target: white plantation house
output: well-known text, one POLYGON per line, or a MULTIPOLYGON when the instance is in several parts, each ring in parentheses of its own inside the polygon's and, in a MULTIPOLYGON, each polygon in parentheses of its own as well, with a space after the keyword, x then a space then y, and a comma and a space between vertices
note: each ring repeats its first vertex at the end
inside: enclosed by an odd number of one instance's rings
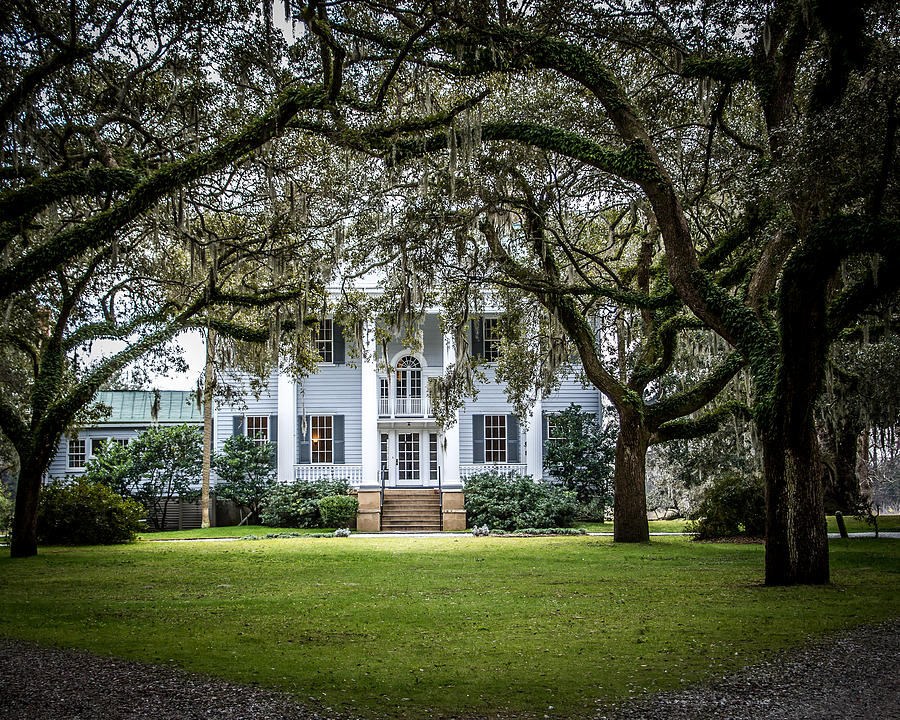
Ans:
MULTIPOLYGON (((367 351, 362 358, 350 358, 340 325, 328 318, 322 322, 315 343, 322 359, 317 372, 297 382, 286 374, 273 372, 261 397, 246 396, 240 405, 220 405, 215 411, 214 440, 217 451, 233 434, 245 434, 261 442, 277 441, 278 480, 285 482, 299 479, 346 478, 358 493, 360 508, 357 525, 359 530, 448 530, 465 528, 463 494, 466 477, 490 469, 539 478, 543 477, 543 448, 551 416, 576 402, 586 412, 602 413, 599 390, 585 386, 574 374, 564 378, 556 392, 537 401, 528 418, 517 418, 507 400, 504 386, 494 380, 499 341, 494 332, 495 319, 489 316, 470 321, 472 353, 486 360, 482 367, 486 380, 477 384, 478 394, 464 405, 452 426, 442 430, 431 411, 427 394, 427 378, 439 376, 456 359, 452 338, 441 333, 437 311, 426 315, 421 327, 421 348, 414 351, 396 340, 387 344, 387 364, 375 361, 374 332, 367 332, 367 351)), ((81 472, 94 447, 93 438, 122 437, 139 432, 140 425, 122 411, 124 401, 105 396, 99 399, 120 409, 105 424, 81 430, 76 437, 63 439, 50 474, 59 477, 81 472)), ((180 414, 172 406, 184 404, 182 421, 200 421, 190 393, 162 393, 166 410, 156 421, 167 422, 180 414)), ((148 396, 153 393, 121 393, 148 396)))

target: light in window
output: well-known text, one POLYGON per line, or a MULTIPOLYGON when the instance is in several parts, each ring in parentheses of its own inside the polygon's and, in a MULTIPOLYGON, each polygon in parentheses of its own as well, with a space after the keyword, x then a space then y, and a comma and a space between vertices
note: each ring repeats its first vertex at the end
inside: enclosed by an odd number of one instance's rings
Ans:
POLYGON ((507 440, 506 415, 484 415, 485 463, 503 463, 507 462, 507 440))
POLYGON ((333 463, 333 418, 330 416, 310 416, 310 423, 311 451, 311 462, 329 464, 333 463))

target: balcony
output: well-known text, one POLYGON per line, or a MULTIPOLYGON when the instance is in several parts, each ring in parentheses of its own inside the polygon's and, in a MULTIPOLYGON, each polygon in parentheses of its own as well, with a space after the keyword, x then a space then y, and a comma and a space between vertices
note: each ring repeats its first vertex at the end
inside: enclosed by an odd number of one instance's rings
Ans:
POLYGON ((412 417, 417 418, 432 417, 431 411, 427 397, 389 397, 379 396, 378 401, 378 414, 380 418, 405 418, 412 417))

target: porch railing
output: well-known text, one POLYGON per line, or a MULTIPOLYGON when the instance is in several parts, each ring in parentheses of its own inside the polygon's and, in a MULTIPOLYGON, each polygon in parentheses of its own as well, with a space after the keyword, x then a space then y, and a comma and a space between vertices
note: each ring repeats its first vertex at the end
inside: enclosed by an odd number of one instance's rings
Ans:
POLYGON ((460 479, 464 481, 473 475, 488 472, 495 472, 501 474, 528 475, 527 469, 527 465, 523 463, 515 464, 460 464, 460 479))
POLYGON ((362 486, 363 474, 363 468, 361 464, 311 464, 309 465, 295 465, 294 477, 298 480, 313 482, 328 480, 346 479, 352 488, 362 486))

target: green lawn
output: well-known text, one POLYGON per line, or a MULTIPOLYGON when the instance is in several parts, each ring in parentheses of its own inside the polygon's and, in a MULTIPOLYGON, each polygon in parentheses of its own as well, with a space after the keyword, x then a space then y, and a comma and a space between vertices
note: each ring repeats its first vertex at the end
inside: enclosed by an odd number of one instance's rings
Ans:
POLYGON ((279 528, 257 525, 245 525, 241 526, 227 526, 175 531, 145 532, 139 535, 140 540, 162 540, 181 539, 245 537, 249 535, 264 536, 271 533, 295 533, 312 534, 333 533, 335 529, 311 529, 279 528))
MULTIPOLYGON (((886 515, 877 517, 878 527, 879 531, 890 532, 896 532, 900 531, 900 515, 886 515)), ((874 526, 853 516, 845 516, 845 525, 848 533, 861 532, 874 532, 874 526)), ((837 533, 838 529, 834 516, 827 516, 828 528, 828 532, 837 533)))
MULTIPOLYGON (((677 520, 656 520, 648 522, 650 532, 675 532, 677 533, 684 532, 687 521, 682 518, 677 520)), ((612 533, 614 527, 612 521, 603 523, 593 522, 576 522, 574 527, 583 528, 589 532, 605 532, 612 533)))
POLYGON ((44 548, 36 558, 0 561, 0 634, 181 667, 239 681, 278 687, 330 707, 420 717, 464 709, 476 714, 497 711, 556 715, 591 714, 597 705, 647 690, 671 688, 707 678, 828 631, 900 615, 900 539, 832 541, 833 585, 825 587, 767 588, 760 585, 764 549, 758 545, 693 543, 683 538, 662 538, 645 545, 614 545, 609 538, 583 537, 554 538, 290 539, 212 543, 142 543, 106 548, 44 548))

